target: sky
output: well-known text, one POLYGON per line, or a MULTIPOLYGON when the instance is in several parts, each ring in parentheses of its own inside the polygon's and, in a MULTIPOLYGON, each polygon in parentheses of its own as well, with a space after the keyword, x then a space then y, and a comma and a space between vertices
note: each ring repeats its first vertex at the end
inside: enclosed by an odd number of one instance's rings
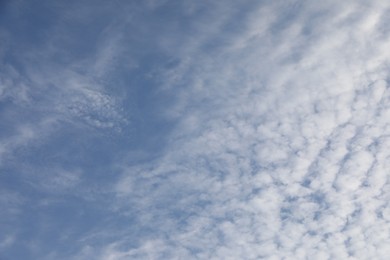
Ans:
POLYGON ((321 1, 291 0, 194 1, 190 0, 93 0, 2 0, 0 8, 0 259, 81 260, 171 259, 390 259, 390 48, 390 3, 383 0, 325 0, 321 1))

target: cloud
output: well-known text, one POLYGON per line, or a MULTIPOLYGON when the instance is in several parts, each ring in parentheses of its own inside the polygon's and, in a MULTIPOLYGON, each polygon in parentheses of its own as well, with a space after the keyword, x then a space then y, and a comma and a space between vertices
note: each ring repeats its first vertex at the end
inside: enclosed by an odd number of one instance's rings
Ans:
POLYGON ((2 240, 0 244, 0 248, 3 250, 12 245, 15 241, 15 237, 11 235, 6 236, 3 240, 2 240))
MULTIPOLYGON (((145 238, 142 246, 135 247, 139 255, 160 252, 153 257, 179 259, 184 256, 212 259, 305 258, 325 259, 330 258, 343 259, 356 257, 385 259, 387 254, 386 248, 388 220, 378 213, 386 202, 377 196, 386 193, 385 151, 376 147, 385 145, 387 137, 387 64, 389 57, 386 50, 388 35, 380 27, 386 20, 380 1, 366 6, 360 3, 334 4, 328 1, 316 6, 307 3, 294 7, 300 10, 297 15, 281 16, 291 7, 286 4, 263 4, 251 12, 243 29, 226 37, 226 44, 214 48, 212 55, 200 47, 223 35, 223 30, 214 37, 202 32, 194 38, 204 41, 190 50, 191 58, 182 53, 186 66, 180 65, 165 73, 172 89, 177 86, 178 104, 171 113, 180 118, 180 122, 170 138, 171 142, 166 154, 151 167, 129 168, 118 183, 117 189, 121 202, 119 207, 126 211, 137 209, 141 224, 143 219, 148 220, 145 227, 153 229, 154 239, 163 240, 164 244, 150 248, 145 246, 151 241, 145 238), (372 232, 383 234, 380 239, 373 239, 372 232)), ((115 250, 111 256, 115 259, 126 259, 126 251, 114 246, 115 250)), ((207 26, 211 29, 223 27, 218 22, 229 23, 229 18, 223 18, 207 26)))
MULTIPOLYGON (((4 19, 4 24, 0 25, 1 37, 5 43, 0 51, 0 79, 0 100, 4 108, 1 114, 4 133, 0 138, 2 156, 18 157, 17 150, 21 147, 31 147, 32 143, 50 144, 53 139, 61 138, 62 129, 83 129, 95 134, 105 130, 113 131, 113 135, 120 135, 123 128, 127 126, 133 115, 125 114, 122 107, 123 97, 118 93, 113 92, 113 85, 118 83, 104 77, 102 70, 107 72, 114 62, 112 56, 117 55, 112 51, 118 40, 114 38, 106 41, 99 41, 99 49, 94 53, 87 53, 85 58, 77 55, 78 48, 74 48, 76 56, 68 55, 72 50, 71 44, 63 38, 73 39, 72 34, 66 28, 75 26, 67 18, 68 13, 74 6, 59 10, 55 4, 32 7, 32 13, 40 8, 48 8, 54 13, 58 13, 58 17, 46 16, 42 19, 52 20, 52 26, 45 26, 40 29, 32 27, 40 32, 45 31, 43 43, 35 43, 32 38, 29 47, 25 47, 18 30, 24 31, 26 35, 31 34, 29 25, 16 23, 11 25, 14 18, 29 19, 31 14, 25 7, 30 4, 24 2, 22 9, 16 10, 14 5, 7 5, 7 14, 4 19), (8 23, 10 27, 3 27, 8 23)), ((75 19, 86 28, 88 23, 83 17, 73 13, 75 19)), ((98 7, 95 11, 100 12, 98 7)))
MULTIPOLYGON (((388 165, 388 90, 389 32, 386 26, 388 5, 381 1, 347 1, 342 3, 330 0, 315 4, 303 1, 226 2, 210 4, 170 1, 126 6, 122 8, 108 7, 107 14, 119 12, 119 19, 109 21, 105 31, 89 40, 99 39, 93 50, 86 55, 74 54, 68 60, 62 55, 64 65, 54 59, 60 48, 52 47, 63 37, 57 34, 48 38, 52 49, 40 53, 29 53, 23 74, 10 64, 1 90, 2 100, 11 98, 12 105, 39 122, 55 122, 45 125, 31 122, 23 124, 7 116, 14 129, 22 129, 2 140, 3 154, 10 153, 40 136, 48 147, 65 144, 64 156, 48 166, 43 174, 34 174, 30 186, 50 196, 46 202, 64 195, 63 203, 39 204, 51 222, 39 238, 40 254, 49 259, 204 259, 385 259, 388 255, 389 214, 387 173, 388 165), (125 142, 117 146, 95 145, 99 138, 92 139, 93 149, 75 148, 63 139, 80 137, 87 138, 83 130, 115 136, 129 134, 133 117, 147 121, 154 130, 138 135, 139 139, 166 139, 160 153, 145 160, 131 159, 137 152, 135 143, 125 142), (42 243, 49 229, 57 226, 65 222, 70 231, 56 242, 77 241, 67 248, 43 249, 42 243), (61 204, 74 222, 70 223, 60 218, 56 222, 50 210, 59 209, 61 204), (119 153, 113 160, 102 161, 108 153, 119 153), (142 105, 128 105, 134 95, 142 105), (166 123, 171 125, 170 130, 160 134, 166 123), (37 184, 37 176, 44 176, 45 180, 37 184), (122 10, 132 10, 128 19, 122 10), (85 165, 71 156, 80 156, 85 165), (26 113, 27 108, 36 113, 26 113), (14 87, 24 91, 13 91, 14 87)), ((76 14, 78 24, 85 24, 103 10, 98 8, 84 20, 81 12, 76 14)), ((74 35, 59 23, 59 27, 72 39, 74 35)), ((139 146, 146 145, 147 141, 141 140, 139 146)), ((34 165, 35 171, 44 168, 34 165)), ((44 218, 35 217, 42 223, 44 218)))

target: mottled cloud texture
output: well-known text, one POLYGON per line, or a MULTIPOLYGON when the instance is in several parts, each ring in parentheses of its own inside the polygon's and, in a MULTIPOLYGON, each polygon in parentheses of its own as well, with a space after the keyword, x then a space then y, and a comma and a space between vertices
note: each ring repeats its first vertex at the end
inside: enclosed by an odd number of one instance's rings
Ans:
POLYGON ((37 7, 22 1, 4 4, 4 12, 8 14, 0 23, 0 37, 5 43, 0 49, 0 115, 2 119, 0 134, 0 205, 4 210, 0 217, 0 258, 13 259, 90 259, 113 260, 136 259, 390 259, 390 185, 389 181, 390 157, 390 94, 389 90, 390 32, 388 28, 390 7, 385 1, 214 1, 162 1, 95 3, 85 1, 65 5, 46 2, 37 7), (35 22, 31 25, 17 24, 11 27, 11 22, 21 17, 35 22), (38 36, 20 36, 31 28, 38 36))

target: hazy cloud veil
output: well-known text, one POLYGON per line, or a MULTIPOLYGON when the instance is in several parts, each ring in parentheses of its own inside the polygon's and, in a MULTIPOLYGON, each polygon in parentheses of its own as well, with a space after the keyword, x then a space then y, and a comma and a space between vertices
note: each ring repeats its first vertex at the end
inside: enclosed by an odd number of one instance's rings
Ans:
POLYGON ((390 160, 390 96, 389 85, 390 3, 380 0, 362 1, 306 1, 302 0, 272 1, 68 1, 21 1, 0 3, 0 147, 0 259, 92 259, 111 260, 134 259, 389 259, 390 255, 390 160))

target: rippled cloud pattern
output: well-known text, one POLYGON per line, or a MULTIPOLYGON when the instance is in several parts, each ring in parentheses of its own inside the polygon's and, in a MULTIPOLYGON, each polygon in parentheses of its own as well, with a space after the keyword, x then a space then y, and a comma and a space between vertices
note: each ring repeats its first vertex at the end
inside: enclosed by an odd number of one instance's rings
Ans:
POLYGON ((0 2, 0 208, 0 259, 74 259, 78 260, 175 259, 390 259, 390 48, 390 3, 381 0, 313 1, 296 0, 256 1, 179 1, 173 0, 153 1, 33 1, 19 0, 0 2))

